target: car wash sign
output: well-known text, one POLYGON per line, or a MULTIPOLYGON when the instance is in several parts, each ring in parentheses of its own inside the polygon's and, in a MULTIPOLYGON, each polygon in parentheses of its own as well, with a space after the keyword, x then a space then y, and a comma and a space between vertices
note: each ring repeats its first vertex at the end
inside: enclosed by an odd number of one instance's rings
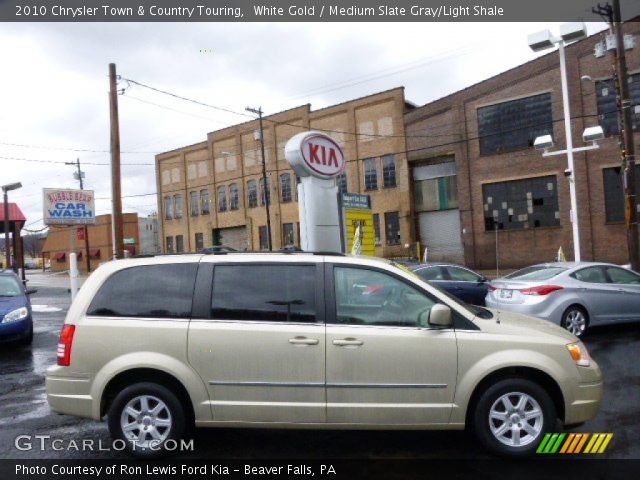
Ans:
POLYGON ((95 205, 94 192, 87 190, 57 189, 43 189, 43 220, 45 225, 62 225, 91 224, 95 224, 95 205))

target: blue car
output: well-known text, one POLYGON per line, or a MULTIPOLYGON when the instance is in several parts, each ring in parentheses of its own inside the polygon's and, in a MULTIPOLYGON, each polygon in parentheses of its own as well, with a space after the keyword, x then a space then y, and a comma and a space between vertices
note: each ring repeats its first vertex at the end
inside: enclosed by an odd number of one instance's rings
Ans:
POLYGON ((474 305, 484 306, 489 283, 489 279, 486 277, 465 267, 453 264, 443 263, 429 263, 409 266, 420 278, 438 287, 465 302, 474 305))
POLYGON ((28 293, 34 293, 35 290, 27 291, 16 274, 12 271, 8 270, 0 270, 0 342, 5 341, 17 341, 24 345, 31 344, 33 337, 33 332, 32 311, 28 293))

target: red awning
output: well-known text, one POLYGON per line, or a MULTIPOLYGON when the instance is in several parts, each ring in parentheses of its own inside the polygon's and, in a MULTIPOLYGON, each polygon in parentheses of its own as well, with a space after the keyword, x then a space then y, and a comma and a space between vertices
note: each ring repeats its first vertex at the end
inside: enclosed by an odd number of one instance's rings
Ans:
MULTIPOLYGON (((9 217, 9 221, 18 221, 22 222, 26 221, 26 218, 16 203, 8 202, 9 217)), ((4 221, 4 204, 0 202, 0 221, 4 221)))
POLYGON ((66 256, 65 252, 59 252, 54 255, 54 259, 57 261, 62 261, 64 260, 66 256))
POLYGON ((89 256, 92 258, 100 258, 101 254, 101 253, 100 249, 91 249, 89 253, 89 256))

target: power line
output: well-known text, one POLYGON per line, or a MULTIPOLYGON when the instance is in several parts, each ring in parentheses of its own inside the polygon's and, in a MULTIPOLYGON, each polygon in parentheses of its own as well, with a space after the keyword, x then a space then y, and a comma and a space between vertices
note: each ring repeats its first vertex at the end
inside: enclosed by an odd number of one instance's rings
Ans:
MULTIPOLYGON (((35 159, 16 157, 12 157, 0 156, 0 159, 29 162, 39 163, 58 164, 65 164, 65 161, 61 161, 40 159, 35 159)), ((109 166, 111 163, 97 162, 82 162, 86 165, 101 166, 109 166)), ((124 163, 121 165, 136 166, 152 166, 156 164, 152 163, 124 163)))
MULTIPOLYGON (((61 147, 39 145, 27 144, 4 142, 0 142, 0 145, 4 145, 23 148, 54 150, 64 151, 79 152, 102 153, 110 153, 110 150, 85 149, 83 148, 61 147)), ((124 151, 120 153, 133 154, 156 154, 160 152, 146 151, 124 151)))

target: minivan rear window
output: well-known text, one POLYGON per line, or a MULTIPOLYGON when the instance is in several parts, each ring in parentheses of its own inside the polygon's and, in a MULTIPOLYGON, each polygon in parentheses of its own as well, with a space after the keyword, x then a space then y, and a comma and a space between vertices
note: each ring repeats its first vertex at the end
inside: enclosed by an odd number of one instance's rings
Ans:
POLYGON ((316 321, 316 265, 220 265, 214 267, 214 276, 211 315, 212 319, 231 320, 311 323, 316 321))
POLYGON ((538 266, 534 266, 523 268, 504 277, 508 279, 527 281, 544 281, 552 278, 567 270, 565 267, 540 265, 538 266))
POLYGON ((193 292, 198 265, 194 263, 150 265, 133 267, 121 270, 110 276, 100 288, 91 303, 86 315, 95 316, 134 317, 156 318, 160 319, 169 318, 189 318, 191 314, 193 292))

